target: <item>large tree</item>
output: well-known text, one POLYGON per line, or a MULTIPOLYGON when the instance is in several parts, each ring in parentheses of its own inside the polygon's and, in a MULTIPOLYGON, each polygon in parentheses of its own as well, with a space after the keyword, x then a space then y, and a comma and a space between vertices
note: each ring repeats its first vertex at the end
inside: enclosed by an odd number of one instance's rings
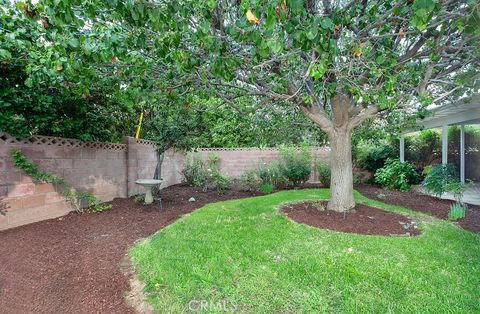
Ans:
POLYGON ((320 128, 327 133, 331 148, 331 199, 327 208, 343 212, 354 207, 351 148, 352 130, 368 118, 387 116, 389 112, 414 113, 427 105, 466 96, 478 89, 479 33, 479 5, 477 1, 429 0, 398 1, 350 0, 328 1, 302 0, 259 0, 255 1, 221 0, 170 0, 116 1, 42 0, 35 6, 25 4, 25 12, 41 22, 54 49, 71 51, 67 59, 61 66, 85 73, 78 63, 85 60, 95 61, 87 70, 124 81, 126 85, 133 81, 146 88, 178 98, 197 90, 207 91, 235 109, 238 100, 247 96, 266 105, 282 102, 297 107, 320 128))

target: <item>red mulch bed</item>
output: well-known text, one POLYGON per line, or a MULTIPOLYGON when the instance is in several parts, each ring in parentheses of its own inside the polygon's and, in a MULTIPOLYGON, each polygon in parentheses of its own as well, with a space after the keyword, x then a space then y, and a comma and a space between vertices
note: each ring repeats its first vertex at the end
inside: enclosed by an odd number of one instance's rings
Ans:
POLYGON ((305 202, 285 205, 281 209, 287 217, 297 222, 320 228, 343 232, 370 235, 418 235, 419 231, 416 227, 415 222, 405 216, 362 204, 357 204, 354 209, 346 213, 337 212, 326 209, 327 201, 317 201, 315 202, 305 202))
MULTIPOLYGON (((379 187, 373 185, 359 184, 354 187, 355 189, 365 196, 372 199, 378 200, 385 203, 397 205, 418 211, 423 212, 442 219, 447 219, 451 204, 455 202, 418 193, 413 191, 405 192, 389 190, 385 190, 379 187)), ((456 224, 465 229, 476 233, 480 233, 480 206, 468 205, 468 209, 466 213, 466 217, 455 222, 456 224)))
POLYGON ((202 192, 199 188, 177 185, 162 189, 163 210, 159 210, 158 204, 146 206, 136 204, 132 199, 115 199, 111 210, 97 214, 81 214, 72 213, 61 218, 44 221, 0 232, 0 313, 134 313, 124 302, 124 293, 129 290, 128 278, 124 276, 119 266, 127 251, 137 240, 148 236, 182 216, 204 205, 215 201, 253 196, 253 193, 229 190, 222 194, 215 191, 202 192), (197 202, 187 201, 192 195, 197 202))

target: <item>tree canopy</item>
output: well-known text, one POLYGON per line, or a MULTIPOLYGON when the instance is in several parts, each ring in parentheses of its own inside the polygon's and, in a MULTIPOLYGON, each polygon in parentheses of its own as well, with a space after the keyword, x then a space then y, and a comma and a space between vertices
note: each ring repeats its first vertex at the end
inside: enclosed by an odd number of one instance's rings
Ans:
MULTIPOLYGON (((29 73, 29 82, 49 80, 68 86, 69 90, 84 97, 90 97, 98 86, 108 86, 115 90, 128 91, 129 99, 147 103, 157 95, 177 105, 189 106, 196 97, 207 99, 214 97, 237 111, 242 111, 241 103, 249 100, 273 110, 281 103, 299 109, 328 135, 334 161, 332 165, 332 200, 329 207, 340 211, 353 207, 351 160, 351 134, 353 129, 369 118, 393 116, 397 124, 404 125, 402 116, 423 113, 425 106, 468 96, 478 91, 479 37, 480 7, 476 0, 408 0, 337 0, 241 0, 179 0, 132 0, 128 1, 110 0, 40 0, 36 4, 17 2, 17 9, 24 12, 22 18, 29 21, 26 33, 37 32, 41 34, 33 46, 46 50, 41 56, 29 55, 38 61, 39 67, 29 73)), ((22 30, 10 28, 11 32, 4 36, 6 44, 0 51, 0 58, 10 60, 10 44, 15 45, 16 36, 22 30)), ((220 108, 213 101, 213 110, 220 108)))

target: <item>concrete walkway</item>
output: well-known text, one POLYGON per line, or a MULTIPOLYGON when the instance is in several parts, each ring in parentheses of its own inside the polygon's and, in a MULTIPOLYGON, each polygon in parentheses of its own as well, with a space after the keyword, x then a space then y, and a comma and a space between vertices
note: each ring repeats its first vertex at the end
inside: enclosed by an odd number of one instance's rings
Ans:
MULTIPOLYGON (((474 186, 470 188, 465 192, 462 200, 464 203, 476 205, 480 205, 480 182, 476 182, 474 186)), ((455 200, 454 194, 450 193, 446 193, 440 198, 444 199, 455 200)), ((422 186, 416 186, 415 189, 417 191, 424 194, 428 194, 422 186)))

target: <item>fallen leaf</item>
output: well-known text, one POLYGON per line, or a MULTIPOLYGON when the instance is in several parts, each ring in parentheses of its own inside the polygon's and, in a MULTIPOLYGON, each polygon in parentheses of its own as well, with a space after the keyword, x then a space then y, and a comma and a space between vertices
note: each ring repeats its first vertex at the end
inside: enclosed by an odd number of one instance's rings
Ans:
POLYGON ((254 15, 250 9, 249 9, 246 14, 247 20, 251 23, 259 24, 260 22, 258 18, 254 15))
POLYGON ((281 13, 279 7, 276 7, 275 10, 276 14, 278 19, 281 19, 281 13))

